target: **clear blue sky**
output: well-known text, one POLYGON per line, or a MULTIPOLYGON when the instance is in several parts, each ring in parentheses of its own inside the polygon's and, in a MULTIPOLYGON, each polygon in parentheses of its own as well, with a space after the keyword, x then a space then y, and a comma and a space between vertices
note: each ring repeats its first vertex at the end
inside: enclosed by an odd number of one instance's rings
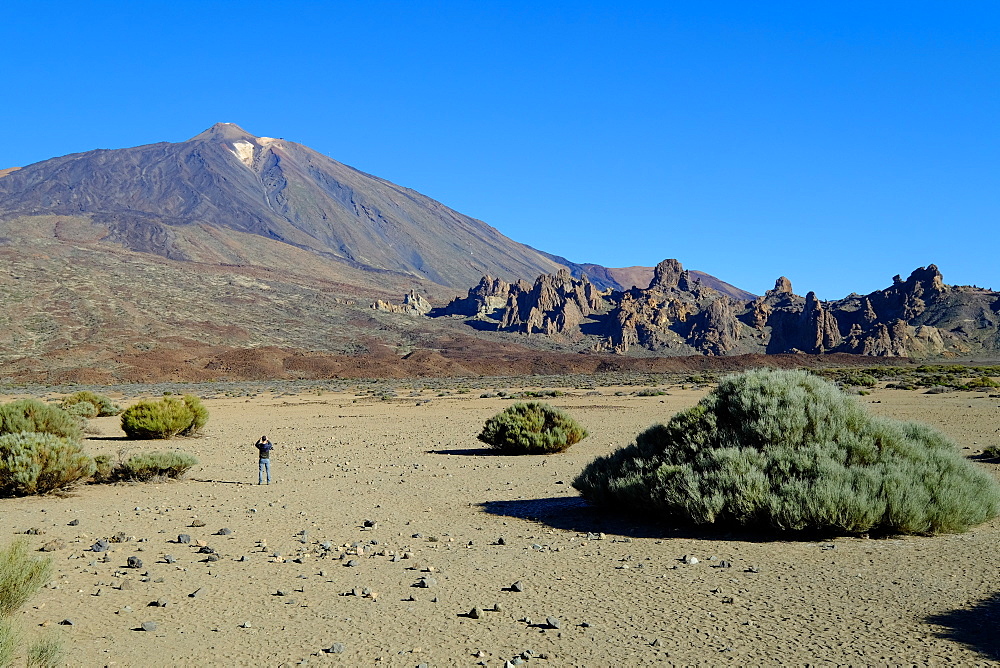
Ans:
POLYGON ((800 295, 812 289, 824 300, 880 289, 919 266, 937 263, 948 283, 1000 288, 1000 10, 999 2, 488 2, 301 2, 58 2, 7 0, 0 7, 1 167, 23 165, 66 153, 187 139, 218 121, 235 122, 254 134, 296 140, 349 165, 422 192, 529 245, 582 262, 613 266, 652 265, 668 256, 759 294, 785 274, 800 295))

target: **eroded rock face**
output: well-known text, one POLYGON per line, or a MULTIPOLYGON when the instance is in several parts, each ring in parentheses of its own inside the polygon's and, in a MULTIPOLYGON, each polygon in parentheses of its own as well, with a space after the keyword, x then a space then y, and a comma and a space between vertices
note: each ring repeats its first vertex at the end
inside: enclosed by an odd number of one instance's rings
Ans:
POLYGON ((1000 294, 971 286, 947 286, 935 265, 917 269, 905 280, 897 276, 891 287, 862 296, 853 295, 837 301, 823 302, 811 291, 804 297, 794 294, 789 278, 777 278, 774 289, 751 301, 736 300, 699 283, 675 260, 667 260, 657 265, 648 289, 600 292, 586 279, 573 279, 567 271, 538 277, 533 285, 507 284, 487 276, 463 299, 452 302, 445 311, 488 319, 491 312, 499 329, 532 335, 541 334, 572 341, 594 338, 589 350, 625 354, 637 346, 661 355, 771 353, 821 353, 840 352, 874 356, 946 355, 1000 349, 1000 294))

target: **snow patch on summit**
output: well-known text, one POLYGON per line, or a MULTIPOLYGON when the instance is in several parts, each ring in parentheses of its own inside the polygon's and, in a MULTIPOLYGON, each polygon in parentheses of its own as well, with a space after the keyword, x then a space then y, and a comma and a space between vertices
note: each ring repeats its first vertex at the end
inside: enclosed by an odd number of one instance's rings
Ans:
POLYGON ((254 146, 252 143, 245 141, 237 141, 233 143, 233 154, 249 168, 252 168, 254 156, 254 146))

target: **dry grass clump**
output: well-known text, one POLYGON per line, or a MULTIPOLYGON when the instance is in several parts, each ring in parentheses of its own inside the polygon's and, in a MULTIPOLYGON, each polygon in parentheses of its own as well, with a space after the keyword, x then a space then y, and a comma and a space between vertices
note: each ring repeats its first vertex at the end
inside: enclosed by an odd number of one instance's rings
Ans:
POLYGON ((477 439, 506 454, 548 454, 561 452, 586 437, 589 433, 565 412, 542 402, 516 403, 488 420, 477 439))
POLYGON ((167 397, 157 400, 148 399, 140 401, 123 411, 121 415, 121 425, 127 437, 135 439, 168 439, 178 435, 192 436, 201 431, 208 419, 208 411, 197 397, 186 395, 181 399, 174 397, 167 397))
MULTIPOLYGON (((21 633, 13 624, 12 616, 33 595, 50 580, 52 573, 51 560, 35 558, 29 554, 25 541, 17 541, 0 552, 0 666, 11 666, 20 647, 21 633)), ((62 641, 50 633, 28 648, 26 660, 28 666, 55 666, 61 662, 64 652, 62 641)))
POLYGON ((695 407, 675 415, 667 424, 654 425, 637 437, 635 443, 590 463, 572 484, 593 503, 638 511, 650 511, 675 522, 840 532, 874 531, 928 534, 963 531, 1000 513, 1000 483, 960 454, 953 442, 929 427, 872 416, 857 401, 841 392, 836 386, 804 372, 759 369, 727 378, 695 407))

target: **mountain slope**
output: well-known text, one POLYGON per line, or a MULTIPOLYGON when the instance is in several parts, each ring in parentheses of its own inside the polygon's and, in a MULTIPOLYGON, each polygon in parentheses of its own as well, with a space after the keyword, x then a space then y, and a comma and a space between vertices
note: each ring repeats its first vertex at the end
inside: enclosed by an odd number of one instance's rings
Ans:
POLYGON ((0 220, 49 215, 83 217, 106 231, 106 240, 130 249, 179 260, 240 263, 241 243, 216 245, 206 240, 214 230, 232 230, 289 244, 345 266, 418 278, 452 288, 469 286, 485 273, 516 280, 559 270, 559 265, 526 246, 510 240, 485 223, 463 215, 419 193, 353 169, 295 142, 251 135, 235 125, 220 123, 187 141, 112 150, 97 150, 46 160, 8 173, 0 179, 0 220))

